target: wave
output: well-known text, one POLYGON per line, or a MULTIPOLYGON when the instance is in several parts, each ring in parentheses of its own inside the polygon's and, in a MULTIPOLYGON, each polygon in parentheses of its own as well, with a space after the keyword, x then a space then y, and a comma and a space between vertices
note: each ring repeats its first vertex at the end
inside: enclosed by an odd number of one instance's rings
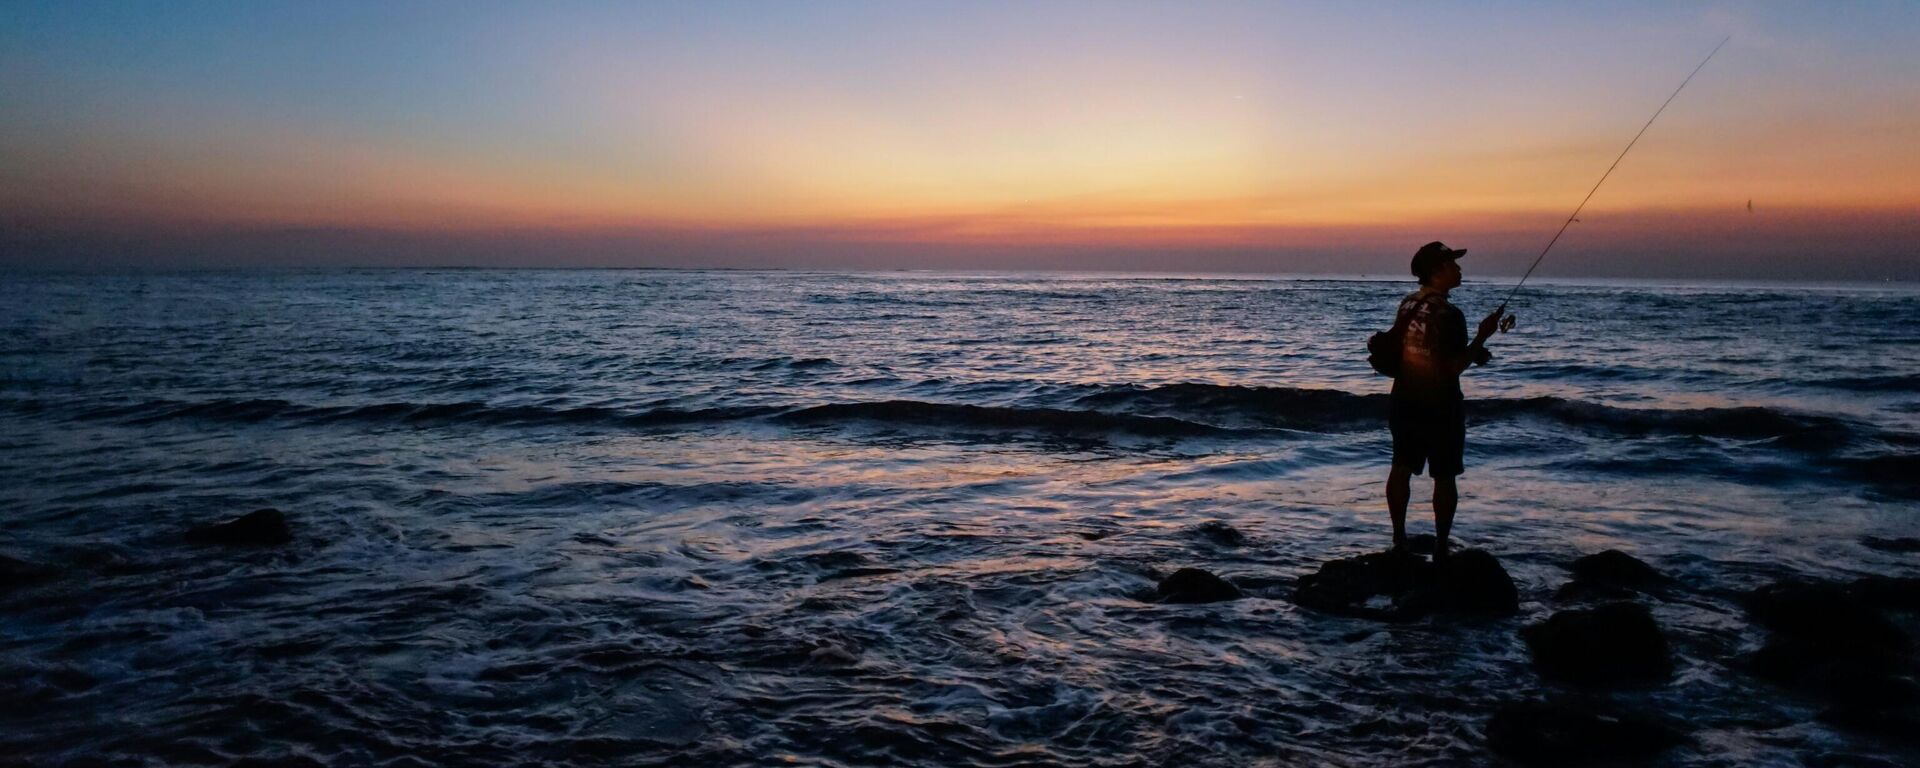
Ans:
POLYGON ((1097 411, 1043 408, 1002 407, 897 400, 893 401, 821 405, 792 411, 778 416, 779 420, 791 423, 812 424, 860 421, 907 425, 1035 431, 1054 433, 1125 433, 1156 436, 1183 436, 1223 434, 1233 431, 1225 428, 1168 417, 1109 413, 1097 411))
MULTIPOLYGON (((247 423, 283 420, 310 423, 380 423, 425 426, 485 425, 490 426, 572 425, 643 429, 688 426, 757 419, 790 425, 883 424, 923 428, 1003 430, 1076 435, 1111 433, 1174 437, 1270 437, 1277 432, 1340 433, 1376 430, 1384 426, 1390 402, 1386 394, 1358 394, 1337 390, 1190 384, 1151 387, 1090 385, 1047 389, 1016 404, 996 405, 897 400, 840 403, 639 410, 596 406, 499 405, 473 401, 444 403, 395 402, 353 406, 314 406, 277 399, 130 402, 83 407, 29 398, 0 401, 15 413, 48 414, 140 425, 188 418, 247 423)), ((1690 436, 1764 442, 1789 450, 1830 451, 1873 439, 1888 445, 1920 445, 1920 436, 1885 431, 1852 419, 1757 406, 1689 409, 1627 408, 1549 396, 1475 399, 1466 404, 1473 423, 1546 421, 1594 434, 1624 437, 1690 436)))

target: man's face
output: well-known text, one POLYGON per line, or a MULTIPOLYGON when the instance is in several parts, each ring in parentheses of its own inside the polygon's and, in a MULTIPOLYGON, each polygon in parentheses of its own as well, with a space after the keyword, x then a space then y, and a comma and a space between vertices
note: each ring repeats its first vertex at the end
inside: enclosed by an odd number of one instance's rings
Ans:
POLYGON ((1449 290, 1460 285, 1462 278, 1461 271, 1457 261, 1449 259, 1442 262, 1430 275, 1429 282, 1433 287, 1445 290, 1449 290))

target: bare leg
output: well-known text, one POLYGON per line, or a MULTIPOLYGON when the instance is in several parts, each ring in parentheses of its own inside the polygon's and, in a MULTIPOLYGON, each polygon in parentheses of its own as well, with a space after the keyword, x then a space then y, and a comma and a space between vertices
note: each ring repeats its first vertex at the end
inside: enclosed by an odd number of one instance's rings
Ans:
POLYGON ((1436 477, 1433 501, 1436 533, 1435 558, 1444 557, 1448 552, 1450 531, 1457 505, 1457 487, 1454 477, 1436 477))
POLYGON ((1396 464, 1391 469, 1387 483, 1386 492, 1393 531, 1393 546, 1397 549, 1403 549, 1406 545, 1406 513, 1410 495, 1410 482, 1411 470, 1396 464))

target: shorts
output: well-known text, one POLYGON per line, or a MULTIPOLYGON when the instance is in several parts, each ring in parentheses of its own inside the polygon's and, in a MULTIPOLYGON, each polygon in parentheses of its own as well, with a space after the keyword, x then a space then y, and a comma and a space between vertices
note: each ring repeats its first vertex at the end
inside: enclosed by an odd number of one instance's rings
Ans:
POLYGON ((1452 478, 1463 473, 1465 424, 1463 402, 1437 402, 1392 398, 1389 422, 1392 435, 1393 465, 1408 468, 1417 475, 1430 466, 1432 476, 1452 478))

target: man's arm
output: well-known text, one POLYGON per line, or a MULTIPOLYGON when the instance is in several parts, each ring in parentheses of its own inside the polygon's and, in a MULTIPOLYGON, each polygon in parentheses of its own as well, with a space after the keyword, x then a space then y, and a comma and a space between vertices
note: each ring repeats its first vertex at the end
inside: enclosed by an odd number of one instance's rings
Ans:
MULTIPOLYGON (((1485 342, 1497 330, 1499 322, 1503 314, 1503 309, 1497 309, 1481 321, 1471 342, 1465 345, 1460 354, 1448 361, 1452 373, 1457 376, 1473 365, 1478 364, 1483 365, 1490 360, 1491 354, 1485 347, 1485 342)), ((1460 325, 1460 337, 1464 338, 1464 318, 1460 325)))

